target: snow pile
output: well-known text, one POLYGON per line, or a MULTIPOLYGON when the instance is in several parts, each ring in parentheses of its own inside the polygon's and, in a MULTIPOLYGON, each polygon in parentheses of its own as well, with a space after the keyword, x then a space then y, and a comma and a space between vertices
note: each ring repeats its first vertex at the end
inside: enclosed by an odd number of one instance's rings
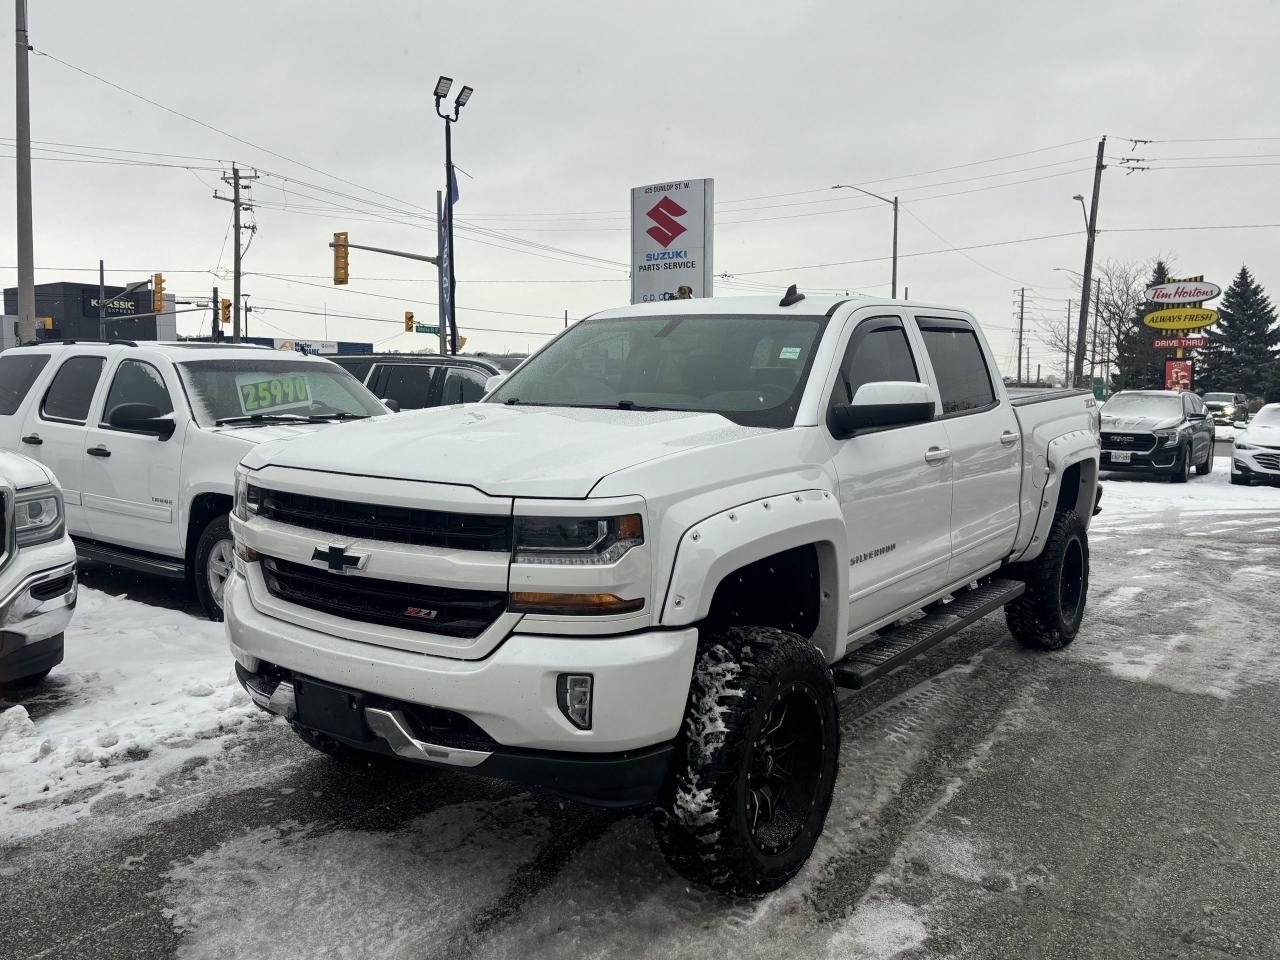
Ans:
POLYGON ((1152 521, 1162 526, 1175 521, 1178 516, 1193 517, 1224 513, 1280 511, 1280 487, 1250 486, 1234 486, 1229 483, 1230 457, 1217 457, 1211 474, 1204 476, 1193 475, 1186 484, 1170 483, 1164 478, 1138 473, 1102 473, 1103 497, 1101 503, 1103 512, 1092 521, 1091 530, 1111 532, 1118 527, 1126 532, 1134 529, 1133 520, 1152 521))
POLYGON ((56 707, 31 719, 26 706, 14 706, 0 713, 0 840, 30 835, 59 826, 85 814, 93 802, 147 793, 164 776, 186 765, 188 769, 221 752, 226 737, 266 717, 253 706, 235 680, 222 624, 81 587, 76 615, 66 634, 66 657, 43 687, 26 699, 33 710, 38 700, 54 700, 56 707))

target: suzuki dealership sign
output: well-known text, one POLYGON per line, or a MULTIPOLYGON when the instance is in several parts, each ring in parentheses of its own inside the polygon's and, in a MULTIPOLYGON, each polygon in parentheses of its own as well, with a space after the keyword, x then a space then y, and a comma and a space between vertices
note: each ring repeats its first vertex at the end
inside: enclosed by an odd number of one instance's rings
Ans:
POLYGON ((631 192, 631 302, 636 303, 712 296, 713 278, 713 179, 668 182, 633 188, 631 192))

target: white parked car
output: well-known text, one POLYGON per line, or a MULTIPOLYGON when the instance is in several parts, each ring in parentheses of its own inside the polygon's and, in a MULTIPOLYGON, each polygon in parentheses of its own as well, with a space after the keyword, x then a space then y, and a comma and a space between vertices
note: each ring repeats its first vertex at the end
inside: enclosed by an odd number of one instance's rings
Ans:
POLYGON ((39 463, 10 452, 0 451, 0 686, 38 684, 64 657, 64 631, 70 622, 77 599, 76 555, 66 531, 62 493, 54 476, 39 463))
POLYGON ((785 298, 707 299, 646 304, 598 314, 565 331, 477 404, 405 413, 250 452, 236 475, 236 572, 226 591, 226 622, 238 675, 257 704, 291 719, 304 741, 326 752, 367 751, 534 784, 605 806, 653 804, 659 844, 678 871, 722 891, 754 895, 779 886, 801 869, 820 834, 835 784, 839 739, 835 687, 869 684, 983 615, 1005 608, 1013 637, 1032 648, 1057 649, 1072 641, 1083 619, 1088 582, 1087 528, 1098 500, 1099 409, 1083 390, 1008 399, 979 324, 964 310, 894 301, 805 298, 791 290, 785 298))
POLYGON ((1233 444, 1232 457, 1231 482, 1238 485, 1257 483, 1280 484, 1280 403, 1271 403, 1262 407, 1252 418, 1247 429, 1237 434, 1233 444))
POLYGON ((208 616, 221 619, 223 587, 231 568, 231 539, 227 518, 231 507, 235 466, 251 447, 266 441, 307 434, 339 421, 388 413, 387 408, 346 372, 326 359, 259 347, 193 343, 80 342, 13 348, 0 355, 0 447, 22 452, 41 462, 55 474, 64 489, 67 526, 81 557, 164 577, 191 580, 208 616))

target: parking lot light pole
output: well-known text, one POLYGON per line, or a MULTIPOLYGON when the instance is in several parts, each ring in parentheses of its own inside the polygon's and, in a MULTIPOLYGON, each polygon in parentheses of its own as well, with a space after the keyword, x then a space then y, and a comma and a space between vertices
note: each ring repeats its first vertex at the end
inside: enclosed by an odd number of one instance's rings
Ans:
POLYGON ((891 205, 893 209, 891 298, 897 299, 898 273, 898 242, 899 202, 896 196, 892 199, 884 197, 853 185, 836 184, 831 189, 853 189, 858 192, 891 205))
POLYGON ((453 103, 452 115, 441 110, 441 104, 452 86, 452 78, 441 76, 434 91, 436 113, 445 123, 445 167, 446 173, 445 196, 447 260, 448 315, 442 318, 449 326, 450 353, 457 354, 456 299, 454 233, 455 176, 451 153, 451 129, 473 92, 473 88, 464 85, 453 103))

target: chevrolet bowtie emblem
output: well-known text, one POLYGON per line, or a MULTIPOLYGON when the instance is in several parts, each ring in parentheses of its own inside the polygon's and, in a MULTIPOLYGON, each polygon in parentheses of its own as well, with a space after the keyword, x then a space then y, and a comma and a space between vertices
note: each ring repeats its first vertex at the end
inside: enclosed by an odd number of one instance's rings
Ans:
POLYGON ((330 571, 344 574, 351 569, 362 570, 368 558, 367 554, 348 553, 346 546, 339 544, 330 544, 326 547, 316 547, 313 552, 311 560, 325 563, 330 571))

